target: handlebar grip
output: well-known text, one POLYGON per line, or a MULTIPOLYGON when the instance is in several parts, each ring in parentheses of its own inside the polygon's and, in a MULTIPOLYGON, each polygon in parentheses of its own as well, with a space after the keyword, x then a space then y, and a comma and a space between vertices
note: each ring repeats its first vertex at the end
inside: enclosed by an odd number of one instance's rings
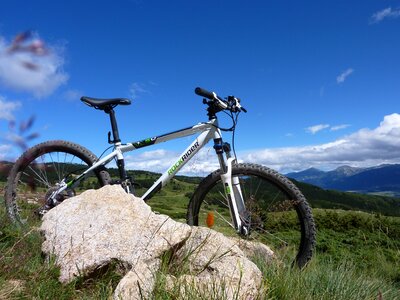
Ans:
POLYGON ((214 99, 214 95, 213 93, 199 87, 198 86, 195 90, 195 93, 200 96, 207 98, 211 100, 214 99))

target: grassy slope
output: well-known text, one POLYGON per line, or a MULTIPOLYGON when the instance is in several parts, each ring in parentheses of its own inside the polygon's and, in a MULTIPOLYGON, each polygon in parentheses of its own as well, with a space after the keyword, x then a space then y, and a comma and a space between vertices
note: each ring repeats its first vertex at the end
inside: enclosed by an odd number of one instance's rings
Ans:
POLYGON ((330 190, 325 190, 313 185, 294 181, 296 184, 306 197, 313 208, 339 209, 348 210, 359 210, 367 212, 376 213, 392 216, 400 216, 400 198, 396 198, 384 196, 360 194, 330 190))
MULTIPOLYGON (((304 194, 312 207, 315 208, 336 209, 349 210, 357 210, 373 213, 378 213, 390 216, 400 216, 400 198, 397 198, 385 196, 371 195, 343 192, 331 190, 325 190, 313 185, 294 181, 294 182, 304 194)), ((198 177, 191 177, 179 176, 171 183, 182 186, 184 192, 176 190, 171 193, 177 192, 183 196, 193 191, 197 183, 202 179, 198 177)), ((143 171, 132 171, 131 174, 140 185, 148 188, 160 175, 155 173, 143 171)), ((173 186, 166 189, 168 194, 174 186, 173 186)), ((116 170, 112 170, 115 176, 117 174, 116 170)), ((165 205, 166 209, 172 206, 165 205)), ((189 201, 186 199, 180 199, 183 201, 189 201)))
MULTIPOLYGON (((257 262, 263 272, 267 288, 266 293, 267 299, 377 299, 381 293, 384 299, 396 299, 400 293, 400 218, 351 211, 324 209, 313 209, 318 230, 316 255, 311 264, 302 272, 283 266, 267 266, 261 262, 257 262)), ((40 251, 41 238, 37 232, 26 233, 10 227, 5 220, 3 200, 0 196, 0 299, 24 299, 34 297, 38 299, 108 299, 121 276, 116 271, 116 266, 111 266, 102 277, 91 279, 78 279, 65 287, 57 282, 58 270, 53 264, 44 264, 40 251)), ((183 220, 186 213, 188 194, 193 191, 193 184, 176 180, 148 203, 159 212, 168 214, 175 219, 183 220), (181 197, 171 197, 177 194, 181 197)), ((157 286, 155 299, 170 299, 176 296, 165 291, 161 280, 157 286)), ((138 181, 153 180, 151 175, 145 173, 137 175, 138 181)))

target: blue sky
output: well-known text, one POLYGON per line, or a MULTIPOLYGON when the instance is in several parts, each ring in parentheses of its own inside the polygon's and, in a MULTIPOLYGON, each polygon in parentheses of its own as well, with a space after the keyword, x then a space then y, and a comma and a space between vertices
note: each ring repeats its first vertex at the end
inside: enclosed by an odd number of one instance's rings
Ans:
MULTIPOLYGON (((83 95, 98 97, 127 97, 133 99, 132 106, 116 108, 122 140, 129 142, 175 130, 206 120, 201 98, 192 93, 195 87, 200 86, 223 95, 239 96, 249 112, 240 116, 236 142, 239 159, 261 163, 285 172, 314 167, 329 169, 345 164, 360 166, 400 162, 400 117, 398 113, 400 93, 400 1, 154 1, 126 0, 104 1, 28 1, 14 0, 2 3, 0 15, 0 160, 17 156, 11 141, 19 133, 10 131, 8 124, 11 119, 18 123, 34 115, 36 120, 31 131, 41 134, 31 144, 50 139, 62 139, 74 141, 87 147, 99 155, 108 146, 106 141, 109 124, 107 116, 82 104, 78 99, 83 95), (33 53, 8 53, 16 34, 32 29, 34 33, 26 43, 42 41, 49 53, 39 57, 33 53), (39 67, 33 70, 22 65, 28 61, 39 67)), ((130 168, 164 170, 189 142, 187 138, 172 144, 163 144, 154 150, 147 149, 127 157, 130 168)), ((215 167, 205 156, 212 151, 206 150, 196 162, 206 171, 215 167)))

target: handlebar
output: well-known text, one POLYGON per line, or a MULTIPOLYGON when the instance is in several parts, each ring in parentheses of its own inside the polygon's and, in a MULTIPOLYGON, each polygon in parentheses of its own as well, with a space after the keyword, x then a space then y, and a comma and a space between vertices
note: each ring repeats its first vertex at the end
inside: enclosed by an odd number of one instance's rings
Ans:
POLYGON ((227 97, 227 101, 219 97, 215 92, 211 92, 199 87, 195 88, 195 93, 198 95, 208 99, 215 103, 220 109, 225 110, 229 110, 233 112, 241 112, 239 111, 248 112, 245 108, 240 105, 240 99, 233 96, 229 96, 227 97))
POLYGON ((199 87, 196 87, 195 92, 198 95, 206 98, 212 100, 215 98, 216 94, 212 92, 210 92, 206 90, 199 87))

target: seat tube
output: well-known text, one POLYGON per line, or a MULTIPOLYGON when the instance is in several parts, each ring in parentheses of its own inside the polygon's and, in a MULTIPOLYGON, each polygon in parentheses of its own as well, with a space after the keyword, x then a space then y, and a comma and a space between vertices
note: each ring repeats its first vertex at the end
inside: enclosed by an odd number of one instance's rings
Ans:
POLYGON ((119 133, 116 119, 114 110, 111 107, 105 111, 108 115, 109 113, 111 125, 112 130, 113 138, 112 144, 113 142, 117 151, 117 161, 116 161, 119 173, 120 181, 123 185, 125 182, 125 188, 128 193, 130 192, 130 187, 126 184, 129 179, 125 168, 125 164, 123 155, 120 149, 121 141, 119 135, 119 133))
POLYGON ((111 109, 107 112, 110 116, 110 120, 112 129, 113 137, 113 142, 116 143, 120 143, 121 141, 119 135, 118 127, 117 124, 114 110, 112 109, 111 109))
POLYGON ((116 143, 117 157, 117 165, 119 173, 120 179, 120 183, 127 193, 130 193, 134 194, 133 180, 134 179, 129 176, 128 175, 125 166, 124 158, 122 152, 119 147, 120 147, 120 143, 116 143))

